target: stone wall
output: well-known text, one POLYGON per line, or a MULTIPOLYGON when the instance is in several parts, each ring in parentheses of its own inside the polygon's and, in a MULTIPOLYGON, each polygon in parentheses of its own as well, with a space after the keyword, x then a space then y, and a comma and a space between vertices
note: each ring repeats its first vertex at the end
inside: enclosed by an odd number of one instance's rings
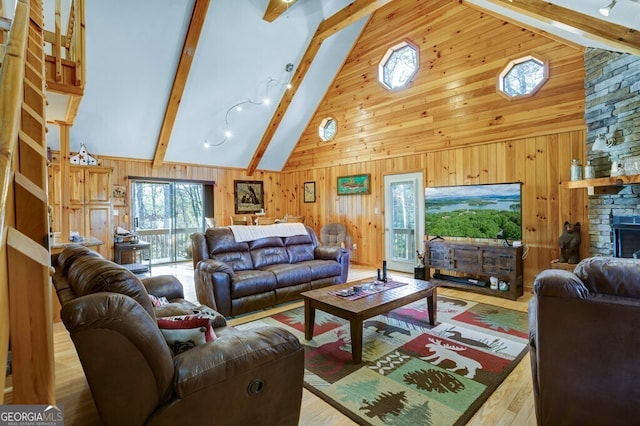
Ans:
MULTIPOLYGON (((640 57, 632 55, 592 48, 588 48, 585 53, 585 92, 586 96, 585 119, 587 126, 587 158, 594 166, 597 177, 609 176, 612 162, 633 156, 640 156, 640 57), (613 139, 615 144, 607 152, 593 152, 592 147, 597 137, 602 134, 607 139, 613 139)), ((640 216, 640 185, 627 185, 615 194, 595 195, 589 196, 589 208, 591 255, 613 255, 613 234, 610 220, 614 216, 640 216)))

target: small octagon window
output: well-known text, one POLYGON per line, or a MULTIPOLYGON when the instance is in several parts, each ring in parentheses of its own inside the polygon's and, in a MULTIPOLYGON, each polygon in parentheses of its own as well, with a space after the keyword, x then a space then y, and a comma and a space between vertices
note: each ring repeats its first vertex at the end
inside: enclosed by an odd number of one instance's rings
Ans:
POLYGON ((337 130, 337 124, 336 120, 330 117, 326 117, 328 118, 323 119, 319 127, 319 135, 322 141, 325 142, 331 141, 335 137, 337 130))
POLYGON ((500 74, 498 83, 499 91, 503 94, 510 98, 529 96, 533 95, 544 83, 548 78, 548 64, 544 61, 533 56, 529 55, 518 59, 510 61, 500 74))
POLYGON ((415 75, 418 69, 418 48, 409 42, 404 41, 388 49, 379 64, 378 80, 388 89, 394 89, 406 87, 415 75))

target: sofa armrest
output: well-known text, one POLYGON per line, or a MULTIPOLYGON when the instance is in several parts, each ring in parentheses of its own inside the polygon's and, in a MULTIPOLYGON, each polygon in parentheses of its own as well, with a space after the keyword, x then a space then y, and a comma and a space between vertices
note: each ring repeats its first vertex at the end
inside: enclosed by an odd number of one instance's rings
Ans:
POLYGON ((208 249, 204 232, 196 232, 192 234, 191 233, 190 237, 192 241, 192 259, 194 270, 199 261, 209 258, 208 249))
POLYGON ((210 307, 226 317, 231 316, 231 285, 234 275, 233 269, 225 263, 210 259, 206 259, 198 262, 194 271, 194 279, 198 301, 202 304, 210 307))
POLYGON ((163 275, 151 277, 142 278, 141 281, 149 294, 159 297, 165 297, 169 300, 178 299, 184 299, 184 291, 182 283, 173 275, 163 275))
POLYGON ((233 269, 226 263, 211 259, 204 259, 197 264, 196 267, 197 270, 205 270, 209 273, 223 273, 227 274, 232 279, 235 273, 233 269))
POLYGON ((334 246, 317 246, 314 251, 314 258, 321 260, 334 260, 340 262, 343 257, 349 254, 347 250, 343 248, 334 246))
POLYGON ((181 353, 174 358, 175 374, 174 386, 176 395, 180 398, 184 398, 203 389, 228 380, 235 376, 245 373, 250 370, 256 369, 255 379, 260 379, 260 367, 299 352, 299 367, 302 371, 304 365, 303 349, 298 339, 291 333, 281 328, 268 326, 224 335, 209 343, 181 353))
POLYGON ((545 297, 579 299, 587 299, 589 296, 589 292, 582 281, 574 274, 568 271, 557 269, 543 270, 536 278, 533 284, 533 289, 534 297, 530 300, 528 312, 529 332, 529 343, 532 348, 537 347, 537 341, 536 337, 538 317, 538 297, 545 297))
POLYGON ((585 299, 589 297, 590 292, 579 277, 572 273, 564 270, 556 269, 550 269, 541 272, 536 278, 533 285, 533 291, 535 296, 585 299))

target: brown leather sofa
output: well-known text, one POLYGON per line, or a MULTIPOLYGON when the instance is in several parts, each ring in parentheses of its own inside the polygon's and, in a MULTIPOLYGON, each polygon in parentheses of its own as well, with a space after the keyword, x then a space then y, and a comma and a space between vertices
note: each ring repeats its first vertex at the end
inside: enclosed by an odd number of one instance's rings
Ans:
POLYGON ((546 270, 539 274, 534 283, 534 294, 529 306, 529 333, 532 376, 537 422, 541 425, 581 425, 638 424, 640 414, 640 260, 603 257, 593 257, 582 261, 576 265, 573 273, 559 269, 546 270))
POLYGON ((298 424, 300 410, 304 364, 304 351, 297 338, 287 331, 276 327, 264 327, 243 331, 227 326, 225 318, 213 311, 211 322, 217 338, 175 355, 165 340, 156 320, 159 315, 178 315, 202 308, 184 299, 182 285, 172 276, 154 277, 140 280, 128 270, 81 246, 72 246, 53 258, 55 272, 53 279, 62 307, 61 317, 74 343, 101 419, 105 425, 250 424, 298 424), (170 303, 154 308, 148 294, 166 298, 170 303))
POLYGON ((234 316, 253 311, 271 307, 300 298, 300 292, 346 282, 349 268, 349 252, 340 247, 319 246, 316 234, 311 228, 305 227, 307 234, 288 237, 267 237, 245 242, 237 242, 229 227, 220 227, 192 234, 192 254, 196 292, 199 302, 211 307, 226 317, 234 316))

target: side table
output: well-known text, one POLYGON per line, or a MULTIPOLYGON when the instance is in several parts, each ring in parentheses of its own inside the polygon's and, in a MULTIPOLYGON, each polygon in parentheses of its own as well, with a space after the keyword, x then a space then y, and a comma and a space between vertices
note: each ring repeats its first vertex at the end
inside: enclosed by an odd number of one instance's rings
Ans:
POLYGON ((114 243, 114 250, 115 262, 123 266, 136 274, 151 272, 151 254, 150 252, 151 244, 144 241, 139 241, 136 243, 130 242, 114 243))

